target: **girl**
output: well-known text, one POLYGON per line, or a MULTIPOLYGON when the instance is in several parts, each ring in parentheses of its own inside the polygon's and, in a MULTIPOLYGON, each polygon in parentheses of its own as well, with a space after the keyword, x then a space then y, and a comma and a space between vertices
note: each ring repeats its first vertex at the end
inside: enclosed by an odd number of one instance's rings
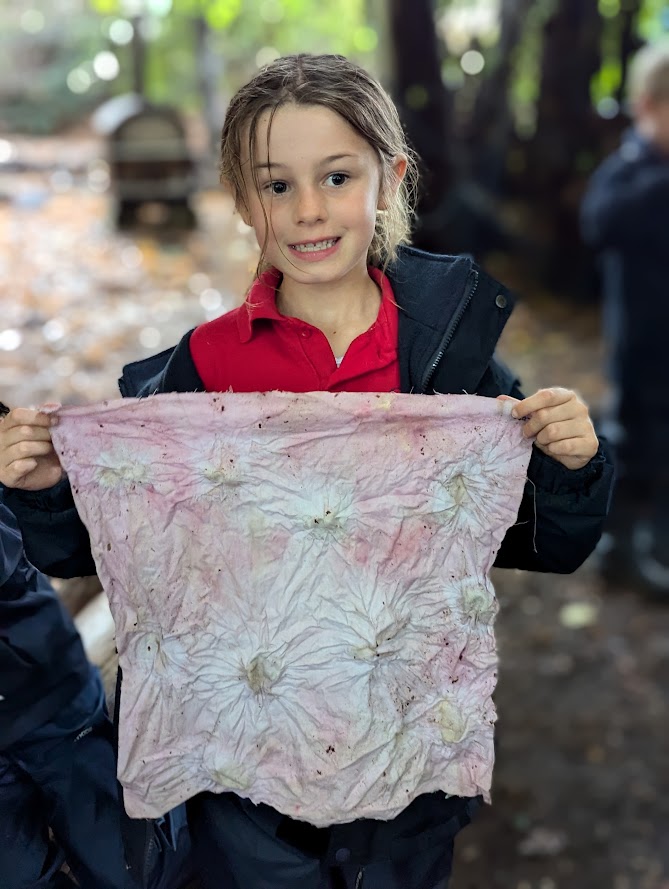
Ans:
MULTIPOLYGON (((517 399, 516 416, 526 417, 525 434, 535 440, 528 485, 517 522, 506 535, 496 565, 562 573, 575 570, 595 547, 606 511, 613 472, 599 445, 586 407, 572 391, 547 388, 524 400, 513 377, 492 355, 511 308, 511 295, 466 258, 428 255, 406 247, 417 172, 394 105, 375 79, 342 57, 298 55, 281 59, 259 72, 231 101, 222 132, 222 177, 233 192, 239 214, 255 230, 262 253, 257 275, 241 307, 188 333, 175 349, 125 368, 119 387, 125 396, 176 391, 223 391, 306 390, 468 393, 517 399)), ((479 802, 435 793, 420 796, 392 821, 362 820, 322 830, 294 821, 267 807, 229 793, 199 795, 189 802, 189 818, 203 886, 207 889, 360 889, 445 889, 449 881, 454 835, 468 821, 479 802)), ((73 541, 76 512, 50 441, 49 418, 35 411, 15 410, 0 433, 0 481, 15 490, 8 495, 37 554, 56 521, 67 523, 73 541)))

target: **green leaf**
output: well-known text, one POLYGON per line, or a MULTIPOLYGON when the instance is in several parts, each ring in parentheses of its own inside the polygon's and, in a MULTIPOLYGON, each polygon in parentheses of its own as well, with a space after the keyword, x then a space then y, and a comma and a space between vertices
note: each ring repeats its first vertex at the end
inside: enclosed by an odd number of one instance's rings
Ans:
POLYGON ((230 26, 240 14, 242 5, 241 0, 213 0, 206 6, 205 15, 208 24, 215 29, 224 29, 230 26))

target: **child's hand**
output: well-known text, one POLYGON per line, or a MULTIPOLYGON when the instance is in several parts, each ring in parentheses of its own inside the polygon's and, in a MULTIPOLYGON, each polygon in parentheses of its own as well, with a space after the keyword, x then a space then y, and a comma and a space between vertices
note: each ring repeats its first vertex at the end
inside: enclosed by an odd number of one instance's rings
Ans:
POLYGON ((498 398, 517 402, 512 411, 512 415, 517 418, 527 417, 523 431, 526 438, 533 438, 536 446, 543 452, 571 470, 581 469, 597 454, 599 442, 589 415, 588 407, 573 391, 561 388, 541 389, 531 396, 521 401, 504 395, 498 398))
POLYGON ((52 445, 50 429, 53 421, 49 415, 42 413, 38 410, 18 408, 9 412, 0 422, 0 481, 8 487, 29 490, 41 490, 53 486, 63 477, 64 472, 52 445))

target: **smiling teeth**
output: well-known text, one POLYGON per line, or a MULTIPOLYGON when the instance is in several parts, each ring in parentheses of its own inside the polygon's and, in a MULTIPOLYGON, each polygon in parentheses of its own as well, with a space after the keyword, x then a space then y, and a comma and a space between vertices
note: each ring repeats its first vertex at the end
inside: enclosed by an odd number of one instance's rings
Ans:
POLYGON ((293 245, 293 249, 299 252, 315 252, 333 247, 337 240, 337 238, 306 244, 293 245))

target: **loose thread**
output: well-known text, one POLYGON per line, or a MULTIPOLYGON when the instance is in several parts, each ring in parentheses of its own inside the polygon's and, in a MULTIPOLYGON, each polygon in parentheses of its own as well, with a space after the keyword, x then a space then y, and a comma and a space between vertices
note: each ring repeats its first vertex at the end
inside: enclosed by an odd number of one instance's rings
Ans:
MULTIPOLYGON (((534 516, 533 541, 533 551, 538 554, 538 551, 536 545, 536 538, 538 517, 537 516, 536 491, 536 484, 531 479, 527 478, 527 481, 533 486, 534 516)), ((529 521, 520 521, 515 523, 510 527, 518 527, 529 524, 529 521)))
POLYGON ((536 489, 536 484, 532 480, 528 478, 527 481, 532 485, 533 489, 534 516, 533 543, 533 549, 536 555, 538 552, 536 545, 537 521, 538 523, 537 512, 536 489))
MULTIPOLYGON (((451 393, 442 393, 433 388, 433 394, 444 395, 453 394, 451 393)), ((475 395, 478 393, 468 393, 466 389, 462 389, 462 394, 467 395, 475 395)))

